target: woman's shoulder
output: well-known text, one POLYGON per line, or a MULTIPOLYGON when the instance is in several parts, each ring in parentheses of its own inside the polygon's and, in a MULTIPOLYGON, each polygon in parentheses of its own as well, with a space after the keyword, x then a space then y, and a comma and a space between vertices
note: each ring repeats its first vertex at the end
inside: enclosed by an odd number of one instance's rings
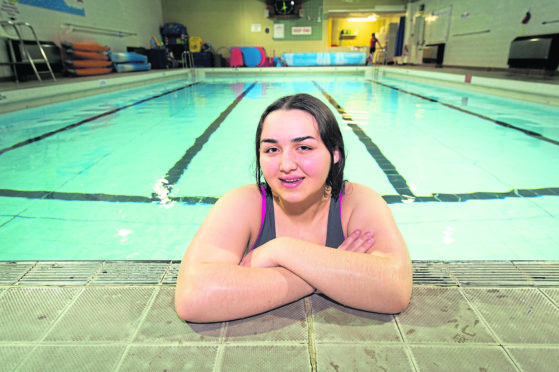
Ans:
POLYGON ((255 207, 259 208, 262 195, 258 186, 253 184, 254 185, 245 185, 232 189, 228 191, 223 195, 219 198, 218 203, 225 204, 230 204, 240 206, 247 208, 255 207))
POLYGON ((252 184, 238 187, 230 190, 220 197, 208 215, 213 223, 223 229, 230 231, 231 229, 240 230, 248 229, 249 238, 252 242, 260 227, 262 204, 262 197, 258 186, 252 184))
POLYGON ((341 208, 342 220, 345 227, 345 231, 350 232, 356 229, 360 229, 364 231, 373 231, 377 233, 382 230, 389 231, 394 229, 393 219, 390 208, 384 198, 374 190, 366 185, 352 183, 346 185, 346 189, 344 194, 341 208))
POLYGON ((362 184, 347 182, 345 185, 342 203, 342 210, 347 213, 352 214, 356 210, 372 208, 383 208, 387 207, 387 204, 380 194, 368 186, 362 184))
POLYGON ((382 199, 382 197, 374 190, 368 186, 357 183, 350 182, 346 182, 344 187, 343 200, 346 201, 350 201, 358 203, 366 200, 370 200, 371 198, 376 199, 382 199))

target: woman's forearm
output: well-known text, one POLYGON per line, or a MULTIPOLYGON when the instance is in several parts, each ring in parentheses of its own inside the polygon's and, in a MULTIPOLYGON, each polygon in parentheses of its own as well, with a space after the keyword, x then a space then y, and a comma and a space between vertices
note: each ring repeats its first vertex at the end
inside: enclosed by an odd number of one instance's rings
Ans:
POLYGON ((284 267, 327 296, 343 304, 348 306, 370 311, 390 313, 397 313, 407 306, 411 295, 411 267, 407 258, 399 260, 393 257, 371 254, 358 253, 328 248, 291 238, 278 238, 273 242, 278 245, 274 248, 274 256, 278 265, 284 267))
POLYGON ((248 268, 232 264, 210 263, 202 263, 186 269, 178 278, 175 296, 175 307, 178 314, 183 320, 195 322, 215 322, 241 318, 264 312, 299 299, 314 292, 314 288, 296 275, 284 268, 279 267, 267 268, 248 268))

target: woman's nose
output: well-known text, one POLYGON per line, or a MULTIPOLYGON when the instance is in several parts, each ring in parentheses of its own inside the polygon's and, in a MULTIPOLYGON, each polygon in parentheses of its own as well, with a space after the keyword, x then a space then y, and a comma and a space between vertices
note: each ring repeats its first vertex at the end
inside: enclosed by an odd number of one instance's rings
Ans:
POLYGON ((293 170, 297 167, 294 155, 289 151, 284 151, 281 156, 280 161, 280 170, 284 172, 288 172, 293 170))

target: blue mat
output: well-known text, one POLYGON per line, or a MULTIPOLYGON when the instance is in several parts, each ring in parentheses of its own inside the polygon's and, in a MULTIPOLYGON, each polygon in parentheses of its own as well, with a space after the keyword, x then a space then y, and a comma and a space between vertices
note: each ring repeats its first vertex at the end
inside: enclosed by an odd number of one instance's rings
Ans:
POLYGON ((283 53, 281 59, 284 65, 297 67, 304 66, 326 66, 349 65, 364 65, 367 57, 366 53, 360 52, 347 52, 343 53, 283 53))
POLYGON ((151 68, 151 64, 149 63, 117 63, 114 65, 117 72, 124 72, 139 71, 150 70, 151 68))
POLYGON ((147 56, 145 56, 140 54, 129 52, 110 52, 108 53, 110 60, 116 63, 133 62, 147 63, 147 56))

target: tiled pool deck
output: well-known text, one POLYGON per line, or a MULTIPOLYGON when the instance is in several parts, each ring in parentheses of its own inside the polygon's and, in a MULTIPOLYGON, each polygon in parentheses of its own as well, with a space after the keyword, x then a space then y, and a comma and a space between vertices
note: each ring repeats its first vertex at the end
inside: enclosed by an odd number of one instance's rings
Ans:
POLYGON ((556 371, 559 364, 559 261, 414 262, 414 290, 411 303, 405 311, 395 316, 364 312, 342 306, 319 295, 314 295, 264 314, 236 321, 208 324, 185 323, 176 316, 172 304, 179 262, 115 261, 67 261, 63 262, 0 262, 0 371, 177 371, 364 371, 383 370, 408 371, 556 371))

